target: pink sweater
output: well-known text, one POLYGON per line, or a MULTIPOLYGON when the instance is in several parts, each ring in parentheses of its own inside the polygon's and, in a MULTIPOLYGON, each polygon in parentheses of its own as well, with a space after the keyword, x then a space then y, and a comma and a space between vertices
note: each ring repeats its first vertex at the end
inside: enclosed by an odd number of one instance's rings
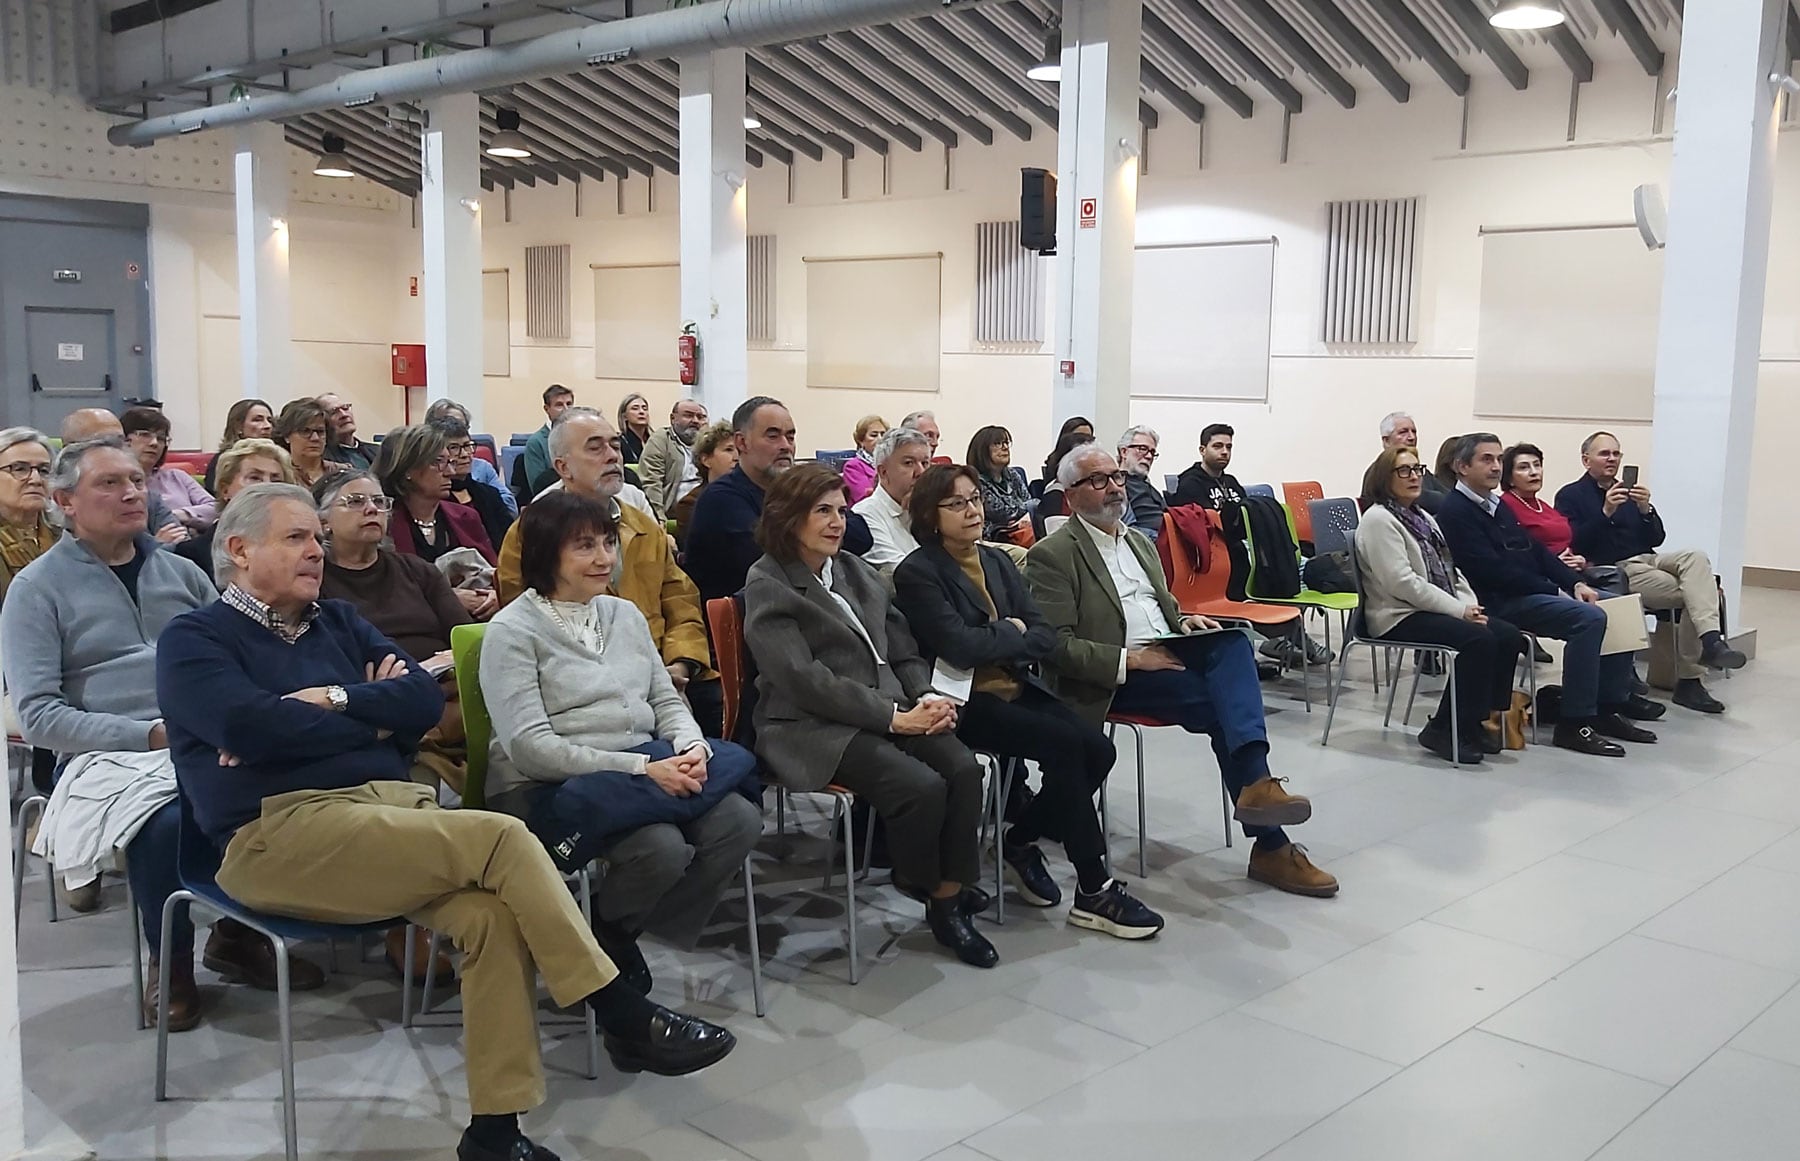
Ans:
POLYGON ((180 523, 191 526, 208 527, 214 524, 217 518, 217 504, 215 498, 193 477, 180 468, 165 466, 149 474, 147 484, 157 494, 180 523))

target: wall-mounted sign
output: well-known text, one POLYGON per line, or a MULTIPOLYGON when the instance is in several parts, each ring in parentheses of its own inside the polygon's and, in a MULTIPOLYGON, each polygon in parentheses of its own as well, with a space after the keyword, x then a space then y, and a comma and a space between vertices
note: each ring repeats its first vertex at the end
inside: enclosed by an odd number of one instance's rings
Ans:
POLYGON ((53 271, 53 281, 60 283, 79 283, 81 279, 81 271, 71 269, 60 269, 53 271))
POLYGON ((127 263, 125 267, 125 274, 128 280, 137 280, 141 277, 142 271, 140 263, 133 261, 127 263))
POLYGON ((415 298, 419 296, 419 278, 414 276, 409 279, 409 296, 415 298))
POLYGON ((62 361, 84 361, 84 345, 80 343, 58 343, 57 348, 57 360, 62 361))
POLYGON ((1079 204, 1079 228, 1084 229, 1097 228, 1097 198, 1081 198, 1079 204))

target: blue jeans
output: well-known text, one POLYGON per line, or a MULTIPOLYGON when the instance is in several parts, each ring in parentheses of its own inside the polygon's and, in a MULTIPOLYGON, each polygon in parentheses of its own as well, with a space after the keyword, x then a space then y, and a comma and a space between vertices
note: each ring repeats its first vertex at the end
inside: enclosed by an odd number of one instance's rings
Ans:
MULTIPOLYGON (((162 913, 166 899, 181 886, 178 871, 177 840, 180 816, 179 801, 170 801, 153 814, 128 845, 126 853, 127 876, 140 919, 144 938, 152 956, 159 959, 162 913)), ((172 930, 176 962, 190 962, 193 954, 194 927, 185 907, 177 914, 172 930)))
POLYGON ((1605 635, 1607 616, 1599 607, 1562 594, 1506 598, 1487 606, 1487 612, 1535 635, 1565 641, 1561 719, 1578 723, 1594 717, 1604 708, 1627 702, 1631 692, 1632 654, 1623 653, 1602 657, 1600 651, 1605 635))
MULTIPOLYGON (((1178 725, 1191 733, 1208 733, 1226 785, 1234 801, 1244 788, 1269 776, 1267 730, 1254 652, 1246 635, 1230 632, 1182 648, 1186 670, 1129 671, 1125 684, 1117 688, 1110 712, 1148 717, 1178 725)), ((1280 827, 1243 826, 1244 832, 1266 848, 1285 845, 1288 840, 1280 827)))

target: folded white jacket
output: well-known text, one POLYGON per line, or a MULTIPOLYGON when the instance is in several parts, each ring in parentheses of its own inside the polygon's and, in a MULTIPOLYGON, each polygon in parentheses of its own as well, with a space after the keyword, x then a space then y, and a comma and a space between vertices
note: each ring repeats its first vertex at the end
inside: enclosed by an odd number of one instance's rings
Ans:
POLYGON ((112 865, 115 850, 126 846, 153 814, 177 797, 177 781, 170 751, 166 749, 143 752, 106 751, 83 754, 73 758, 63 772, 46 807, 33 852, 53 863, 71 891, 94 881, 102 869, 112 865))

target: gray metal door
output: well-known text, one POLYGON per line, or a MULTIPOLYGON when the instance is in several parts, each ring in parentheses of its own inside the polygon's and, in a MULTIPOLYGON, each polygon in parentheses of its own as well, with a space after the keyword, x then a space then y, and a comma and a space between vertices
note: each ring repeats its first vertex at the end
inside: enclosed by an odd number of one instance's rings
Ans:
POLYGON ((115 315, 111 309, 25 307, 28 382, 30 390, 30 425, 53 434, 72 410, 94 406, 114 410, 119 399, 115 315))

